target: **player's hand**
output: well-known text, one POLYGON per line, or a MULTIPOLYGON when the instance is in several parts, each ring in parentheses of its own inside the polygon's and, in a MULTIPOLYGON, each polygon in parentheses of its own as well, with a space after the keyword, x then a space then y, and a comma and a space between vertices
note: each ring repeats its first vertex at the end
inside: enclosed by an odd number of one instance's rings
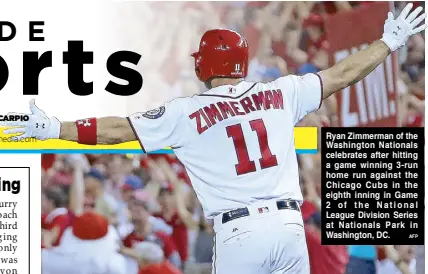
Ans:
POLYGON ((30 102, 30 108, 31 114, 15 113, 10 113, 7 115, 26 115, 29 117, 28 121, 6 121, 0 122, 0 127, 15 127, 3 130, 3 134, 20 134, 22 135, 10 137, 13 141, 20 140, 24 138, 33 137, 42 140, 50 139, 51 138, 58 139, 60 134, 60 122, 57 118, 53 117, 49 119, 46 114, 35 105, 35 101, 33 98, 30 102))
POLYGON ((426 29, 428 24, 425 24, 418 26, 426 17, 425 12, 421 14, 423 7, 418 7, 411 12, 413 4, 409 3, 402 11, 398 17, 394 19, 394 15, 390 11, 384 25, 384 31, 383 36, 381 40, 389 47, 392 52, 404 46, 409 38, 409 37, 426 29))

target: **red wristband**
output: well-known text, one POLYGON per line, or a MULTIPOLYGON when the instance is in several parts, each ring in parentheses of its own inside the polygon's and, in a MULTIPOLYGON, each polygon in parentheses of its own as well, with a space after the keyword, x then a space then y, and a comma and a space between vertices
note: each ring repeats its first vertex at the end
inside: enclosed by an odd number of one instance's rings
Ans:
POLYGON ((87 119, 77 120, 76 123, 78 139, 78 143, 83 144, 92 145, 96 145, 97 143, 97 122, 96 118, 89 118, 87 119))

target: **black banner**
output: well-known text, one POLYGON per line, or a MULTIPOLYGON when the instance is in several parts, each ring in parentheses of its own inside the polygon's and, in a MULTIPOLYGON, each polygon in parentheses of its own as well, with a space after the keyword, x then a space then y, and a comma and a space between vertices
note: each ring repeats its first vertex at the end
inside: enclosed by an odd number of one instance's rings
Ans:
POLYGON ((322 225, 322 244, 331 245, 379 245, 424 244, 424 128, 322 128, 322 225))

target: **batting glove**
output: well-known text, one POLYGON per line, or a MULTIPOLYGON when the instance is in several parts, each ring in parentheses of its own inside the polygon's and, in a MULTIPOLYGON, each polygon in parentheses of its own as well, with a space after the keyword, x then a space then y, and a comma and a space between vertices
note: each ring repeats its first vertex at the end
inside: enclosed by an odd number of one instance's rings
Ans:
POLYGON ((56 117, 48 118, 46 114, 35 105, 35 101, 34 99, 30 101, 30 108, 31 114, 17 113, 8 113, 8 115, 25 115, 30 118, 26 121, 4 121, 0 122, 0 126, 5 127, 15 127, 13 128, 3 130, 3 134, 20 134, 22 135, 10 137, 13 141, 20 140, 24 138, 32 137, 36 138, 40 140, 52 139, 58 139, 60 134, 60 121, 56 117))
POLYGON ((392 52, 404 46, 409 38, 409 37, 426 29, 427 24, 423 24, 422 26, 418 26, 426 17, 425 13, 420 14, 423 9, 422 7, 417 7, 414 11, 410 13, 413 6, 414 5, 410 3, 403 9, 399 16, 395 20, 393 13, 390 11, 384 25, 384 31, 383 36, 381 40, 389 47, 392 52))

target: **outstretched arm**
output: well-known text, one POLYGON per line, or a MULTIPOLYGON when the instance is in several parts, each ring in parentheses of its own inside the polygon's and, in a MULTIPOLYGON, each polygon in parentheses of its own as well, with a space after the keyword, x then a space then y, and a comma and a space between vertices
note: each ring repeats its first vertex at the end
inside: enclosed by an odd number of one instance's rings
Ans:
POLYGON ((387 58, 390 53, 405 45, 409 37, 424 30, 428 25, 417 26, 426 18, 426 13, 420 14, 423 7, 419 7, 410 13, 413 5, 409 3, 403 10, 399 16, 395 19, 392 13, 390 12, 384 26, 384 33, 382 39, 374 42, 367 48, 348 57, 339 62, 330 68, 318 73, 322 80, 323 84, 323 90, 322 99, 327 98, 334 93, 346 87, 354 84, 361 80, 365 77, 387 58))
MULTIPOLYGON (((5 127, 14 127, 3 130, 3 134, 11 134, 16 135, 10 138, 16 140, 30 137, 34 137, 40 140, 53 139, 59 139, 92 145, 99 144, 117 144, 125 142, 137 140, 137 136, 134 132, 129 118, 115 117, 92 118, 69 122, 61 122, 55 117, 50 118, 40 109, 35 104, 35 99, 30 101, 30 107, 31 114, 18 113, 21 115, 26 115, 30 119, 18 121, 14 120, 0 122, 0 126, 5 127)), ((9 113, 10 116, 16 113, 9 113)))
MULTIPOLYGON (((97 129, 97 144, 117 144, 125 142, 138 140, 137 139, 134 132, 127 118, 117 117, 105 117, 96 119, 97 129)), ((60 129, 59 139, 78 142, 78 132, 77 127, 75 122, 61 122, 60 129)))
POLYGON ((9 121, 0 121, 0 127, 10 127, 2 130, 4 134, 13 134, 10 139, 21 139, 30 137, 34 137, 40 140, 55 139, 59 139, 76 142, 87 145, 106 144, 117 144, 137 140, 139 141, 142 148, 145 152, 155 151, 169 146, 174 147, 181 147, 189 138, 188 130, 189 128, 189 120, 182 105, 187 102, 184 98, 174 100, 163 105, 158 108, 145 112, 135 113, 126 118, 116 117, 90 118, 78 120, 74 122, 61 122, 55 117, 50 118, 40 109, 35 104, 34 100, 30 100, 30 114, 18 114, 21 115, 26 115, 28 119, 16 121, 16 119, 9 121))

